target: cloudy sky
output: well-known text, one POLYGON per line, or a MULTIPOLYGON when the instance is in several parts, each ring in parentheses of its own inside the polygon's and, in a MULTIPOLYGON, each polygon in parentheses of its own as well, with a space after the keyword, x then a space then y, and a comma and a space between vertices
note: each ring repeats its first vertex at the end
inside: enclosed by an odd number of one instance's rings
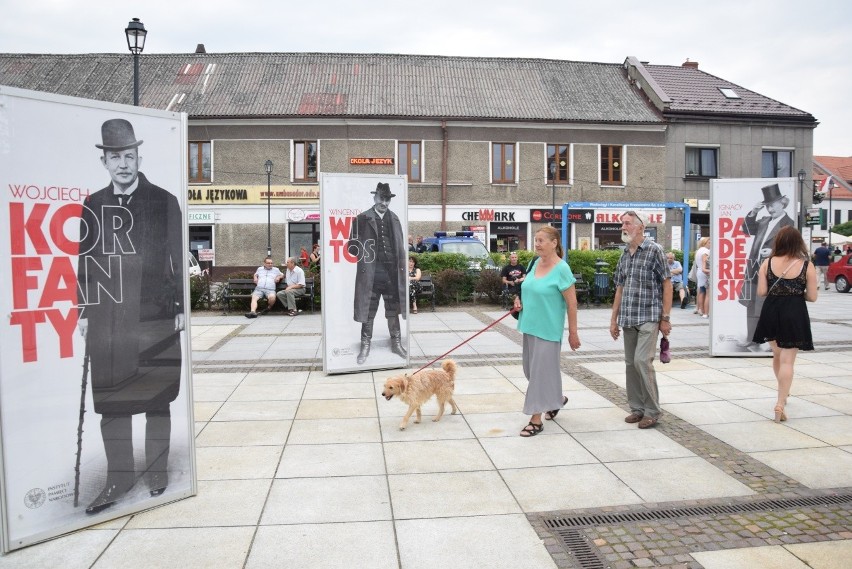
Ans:
POLYGON ((654 64, 679 65, 687 59, 698 62, 701 70, 815 115, 820 124, 814 134, 815 155, 852 156, 852 63, 852 36, 848 26, 852 18, 852 4, 847 0, 719 0, 702 4, 665 0, 611 0, 607 2, 468 0, 425 0, 417 3, 392 0, 290 2, 286 0, 149 0, 130 2, 115 0, 0 0, 0 52, 41 53, 127 52, 123 29, 133 16, 141 19, 149 33, 144 53, 178 53, 194 51, 197 44, 204 43, 208 52, 345 52, 541 58, 620 63, 629 55, 654 64))

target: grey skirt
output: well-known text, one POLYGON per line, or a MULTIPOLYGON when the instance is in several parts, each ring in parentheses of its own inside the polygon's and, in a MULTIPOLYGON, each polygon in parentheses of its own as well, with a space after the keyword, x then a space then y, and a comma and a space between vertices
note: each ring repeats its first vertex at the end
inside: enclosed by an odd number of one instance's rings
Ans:
POLYGON ((528 415, 543 413, 547 411, 560 409, 563 405, 562 382, 560 367, 561 347, 561 342, 548 341, 528 334, 523 334, 523 350, 522 361, 524 374, 529 383, 526 394, 523 412, 528 415))

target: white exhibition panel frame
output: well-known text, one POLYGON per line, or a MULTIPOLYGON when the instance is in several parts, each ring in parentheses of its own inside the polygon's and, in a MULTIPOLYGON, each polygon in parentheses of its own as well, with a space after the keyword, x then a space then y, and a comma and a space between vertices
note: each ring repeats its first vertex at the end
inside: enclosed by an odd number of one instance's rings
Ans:
MULTIPOLYGON (((408 209, 407 182, 405 176, 389 175, 324 173, 320 175, 320 196, 322 256, 321 271, 323 339, 323 370, 328 374, 408 367, 410 357, 403 359, 390 350, 390 336, 386 322, 384 301, 380 300, 374 323, 370 353, 364 364, 358 364, 356 359, 360 350, 361 323, 354 320, 355 288, 358 260, 364 251, 373 251, 374 243, 348 243, 356 216, 374 207, 374 193, 379 183, 389 184, 391 192, 396 195, 391 200, 388 210, 398 217, 401 224, 403 243, 407 245, 408 209)), ((409 353, 408 295, 400 300, 401 344, 409 353)))
MULTIPOLYGON (((754 299, 750 298, 744 283, 748 269, 756 271, 769 252, 765 249, 755 258, 750 258, 753 243, 757 237, 744 230, 744 223, 748 214, 760 202, 764 200, 763 188, 777 184, 781 195, 789 200, 783 215, 789 224, 791 220, 795 226, 797 208, 796 178, 750 178, 746 179, 715 179, 710 181, 711 272, 709 284, 710 304, 710 356, 754 356, 761 357, 772 356, 767 344, 746 346, 752 340, 748 335, 748 306, 754 299)), ((756 216, 757 221, 769 215, 764 207, 756 216)))
MULTIPOLYGON (((155 498, 141 479, 113 506, 90 516, 84 512, 104 486, 106 461, 99 414, 94 413, 91 380, 83 387, 85 341, 77 329, 78 314, 76 277, 81 214, 86 197, 109 184, 110 178, 101 161, 102 123, 119 118, 130 122, 139 141, 140 169, 152 183, 174 195, 181 210, 181 266, 185 271, 175 283, 183 282, 183 306, 188 308, 186 192, 187 182, 187 115, 9 88, 0 85, 0 314, 0 411, 2 542, 4 552, 196 494, 196 479, 192 407, 189 314, 185 309, 186 329, 180 333, 180 392, 171 404, 171 432, 167 490, 155 498)), ((145 467, 145 413, 131 415, 137 478, 145 467)))

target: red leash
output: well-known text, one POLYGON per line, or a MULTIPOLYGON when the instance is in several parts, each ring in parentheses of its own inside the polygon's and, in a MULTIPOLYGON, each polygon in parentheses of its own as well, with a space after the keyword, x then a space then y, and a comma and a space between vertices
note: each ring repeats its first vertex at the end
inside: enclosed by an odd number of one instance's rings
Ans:
POLYGON ((425 369, 434 363, 462 346, 500 322, 515 311, 514 307, 510 311, 472 336, 426 364, 410 375, 413 375, 425 369))

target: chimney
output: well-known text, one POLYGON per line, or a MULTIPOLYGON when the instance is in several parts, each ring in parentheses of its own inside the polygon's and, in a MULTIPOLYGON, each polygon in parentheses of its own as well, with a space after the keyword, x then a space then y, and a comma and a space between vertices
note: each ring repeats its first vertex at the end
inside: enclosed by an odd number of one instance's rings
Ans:
POLYGON ((698 69, 699 65, 700 64, 696 61, 690 61, 688 57, 687 59, 682 65, 682 67, 686 67, 696 69, 698 69))
POLYGON ((206 52, 205 47, 203 43, 198 43, 195 52, 197 54, 205 54, 206 52))

